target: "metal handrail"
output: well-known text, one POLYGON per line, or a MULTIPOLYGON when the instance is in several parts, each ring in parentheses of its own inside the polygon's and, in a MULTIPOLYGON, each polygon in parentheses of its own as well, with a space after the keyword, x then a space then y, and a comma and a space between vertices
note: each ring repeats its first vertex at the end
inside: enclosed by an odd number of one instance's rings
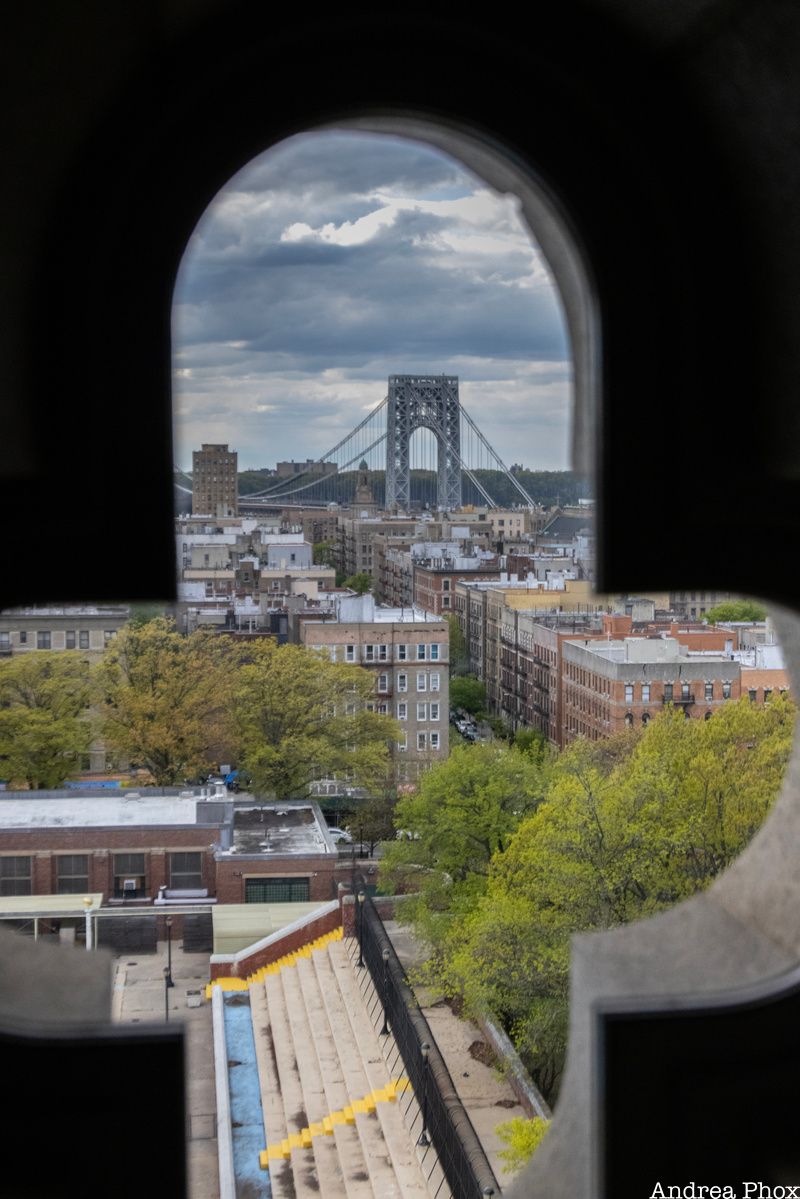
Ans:
MULTIPOLYGON (((453 1195, 461 1199, 480 1199, 488 1195, 501 1195, 501 1190, 425 1017, 420 1008, 405 972, 370 895, 365 892, 358 906, 360 948, 377 993, 381 995, 389 1025, 410 1081, 423 1111, 423 1135, 427 1133, 436 1151, 444 1174, 453 1195)), ((365 885, 355 880, 362 892, 365 885)))

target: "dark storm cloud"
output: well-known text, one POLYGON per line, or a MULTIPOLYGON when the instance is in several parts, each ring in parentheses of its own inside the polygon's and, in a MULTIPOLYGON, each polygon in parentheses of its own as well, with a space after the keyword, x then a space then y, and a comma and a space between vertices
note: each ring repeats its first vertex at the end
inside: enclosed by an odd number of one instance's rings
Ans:
POLYGON ((189 448, 203 440, 249 441, 249 465, 321 451, 355 424, 385 392, 386 374, 433 370, 459 373, 467 391, 471 382, 481 402, 503 391, 506 412, 547 432, 550 461, 564 453, 569 382, 566 339, 556 295, 539 256, 522 229, 512 202, 492 194, 450 159, 414 143, 365 135, 327 133, 294 139, 241 172, 218 197, 201 222, 187 250, 176 291, 175 317, 177 429, 179 443, 189 448), (552 433, 562 412, 561 433, 552 433))
POLYGON ((336 199, 343 196, 358 196, 378 190, 400 188, 411 195, 456 188, 466 188, 466 172, 454 162, 410 140, 352 132, 303 135, 284 143, 248 166, 231 181, 229 188, 243 191, 284 193, 295 196, 309 194, 317 198, 336 199))

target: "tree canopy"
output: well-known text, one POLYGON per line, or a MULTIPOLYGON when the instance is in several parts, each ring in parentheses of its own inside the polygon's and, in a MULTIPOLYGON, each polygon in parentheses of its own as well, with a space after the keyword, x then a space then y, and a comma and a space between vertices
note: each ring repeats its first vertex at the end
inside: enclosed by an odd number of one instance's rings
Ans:
POLYGON ((766 616, 766 610, 763 605, 751 600, 742 599, 722 602, 706 612, 704 619, 709 623, 745 621, 763 621, 766 616))
MULTIPOLYGON (((410 907, 419 930, 432 944, 430 971, 449 994, 462 994, 469 1010, 495 1012, 510 1032, 539 1087, 551 1098, 557 1089, 565 1048, 570 937, 576 931, 602 929, 654 914, 706 887, 738 854, 761 825, 779 789, 791 746, 796 709, 789 698, 776 697, 764 707, 745 700, 725 705, 709 721, 685 719, 682 713, 668 708, 642 730, 629 730, 602 742, 575 741, 552 766, 545 796, 491 855, 484 886, 450 908, 448 920, 431 920, 421 900, 410 907)), ((419 854, 418 861, 430 866, 431 855, 419 854)))
POLYGON ((373 583, 371 575, 366 572, 359 572, 345 579, 344 586, 360 595, 367 593, 372 589, 373 583))
POLYGON ((109 746, 125 754, 134 765, 146 768, 158 785, 180 784, 186 778, 208 770, 230 753, 230 703, 237 662, 237 644, 201 629, 187 636, 179 634, 170 620, 159 618, 140 625, 129 624, 122 629, 106 651, 96 675, 102 732, 109 746))
POLYGON ((453 708, 459 708, 473 715, 479 715, 484 711, 486 703, 486 688, 481 680, 471 675, 450 678, 450 703, 453 708))
POLYGON ((241 763, 251 775, 256 789, 275 795, 278 800, 301 796, 311 781, 326 776, 351 777, 362 786, 381 784, 388 770, 390 743, 399 739, 399 728, 393 720, 368 709, 374 700, 374 677, 360 666, 333 663, 325 654, 308 648, 262 640, 248 646, 247 657, 238 674, 234 696, 234 714, 241 763))
POLYGON ((386 848, 381 871, 382 885, 395 889, 414 889, 417 898, 408 901, 408 911, 424 930, 424 935, 435 947, 445 936, 454 911, 485 892, 493 855, 504 850, 521 821, 540 804, 546 789, 547 767, 510 747, 493 742, 454 748, 449 758, 423 775, 416 791, 399 799, 395 809, 395 826, 412 836, 394 842, 386 848))
POLYGON ((7 781, 23 783, 32 788, 52 788, 61 786, 66 778, 80 768, 82 754, 88 749, 92 732, 89 720, 90 668, 78 652, 36 651, 16 655, 0 662, 0 776, 7 781))

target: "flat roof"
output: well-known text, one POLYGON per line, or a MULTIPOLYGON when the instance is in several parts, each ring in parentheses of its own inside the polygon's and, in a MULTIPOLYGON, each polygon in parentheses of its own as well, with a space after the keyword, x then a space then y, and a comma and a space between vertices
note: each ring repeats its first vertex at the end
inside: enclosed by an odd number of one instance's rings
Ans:
POLYGON ((231 849, 217 851, 217 858, 247 856, 262 859, 283 856, 338 856, 338 851, 327 830, 327 826, 317 805, 310 802, 294 802, 257 804, 235 807, 231 849))
POLYGON ((222 801, 204 801, 197 798, 177 796, 147 797, 124 793, 120 795, 106 792, 101 795, 83 796, 79 793, 61 798, 36 799, 33 791, 31 799, 5 798, 0 791, 0 829, 75 828, 82 827, 191 826, 223 823, 220 818, 222 801), (203 819, 202 807, 207 806, 207 820, 203 819))
MULTIPOLYGON (((14 917, 31 919, 35 916, 56 917, 74 916, 78 914, 84 915, 88 907, 83 903, 84 895, 79 894, 71 895, 51 895, 5 896, 0 899, 0 918, 14 917)), ((102 906, 102 894, 87 892, 87 896, 92 901, 88 910, 95 911, 102 906)))

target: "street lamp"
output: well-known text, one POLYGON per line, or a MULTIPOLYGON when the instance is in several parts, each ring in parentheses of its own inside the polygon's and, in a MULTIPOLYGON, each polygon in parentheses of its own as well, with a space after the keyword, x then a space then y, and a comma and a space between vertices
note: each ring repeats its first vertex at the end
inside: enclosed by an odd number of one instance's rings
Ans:
POLYGON ((172 916, 166 916, 166 923, 168 957, 167 974, 167 988, 171 988, 175 986, 172 976, 171 941, 172 927, 172 916))
POLYGON ((383 1025, 381 1029, 380 1035, 388 1035, 389 1031, 387 1006, 388 1000, 388 962, 390 954, 387 946, 382 950, 383 968, 383 1025))
POLYGON ((169 1022, 169 990, 170 984, 168 967, 164 966, 163 970, 165 989, 165 1020, 169 1022))
POLYGON ((358 893, 357 898, 358 902, 359 922, 359 957, 357 965, 359 969, 364 966, 363 955, 363 939, 364 917, 364 908, 365 894, 362 888, 358 893))
POLYGON ((428 1057, 430 1049, 430 1045, 425 1041, 421 1046, 421 1053, 423 1065, 422 1080, 422 1129, 417 1144, 421 1146, 429 1146, 431 1142, 427 1127, 428 1105, 428 1057))

